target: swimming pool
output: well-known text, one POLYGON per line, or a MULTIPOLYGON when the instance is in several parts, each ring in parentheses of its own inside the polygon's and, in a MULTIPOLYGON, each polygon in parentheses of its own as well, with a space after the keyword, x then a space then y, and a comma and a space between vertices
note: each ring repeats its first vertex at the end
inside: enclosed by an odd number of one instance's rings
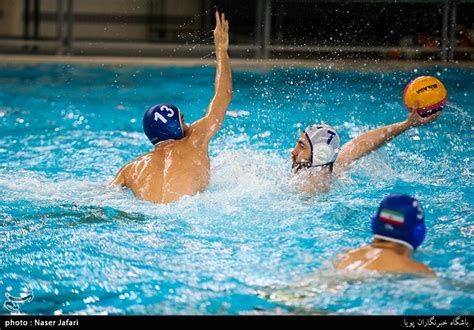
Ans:
POLYGON ((234 98, 224 125, 210 145, 212 179, 208 191, 168 205, 156 205, 135 199, 131 193, 108 189, 106 185, 122 165, 151 148, 141 128, 142 113, 154 103, 171 102, 181 107, 189 123, 201 117, 213 93, 214 68, 89 67, 63 65, 1 66, 0 70, 0 261, 0 304, 7 292, 16 297, 30 288, 35 299, 20 306, 22 314, 245 314, 276 313, 369 314, 470 314, 474 313, 473 200, 473 147, 474 71, 441 67, 424 70, 389 72, 338 71, 323 69, 280 68, 264 71, 234 70, 234 98), (311 197, 297 192, 291 184, 289 152, 302 129, 309 123, 324 122, 338 129, 343 144, 361 132, 406 118, 401 98, 404 85, 413 77, 424 74, 436 75, 448 88, 451 104, 437 122, 407 132, 359 162, 326 193, 311 197), (342 251, 370 242, 369 219, 382 198, 388 193, 406 193, 416 196, 425 208, 428 236, 414 257, 437 271, 438 279, 409 276, 351 276, 333 271, 331 260, 342 251))

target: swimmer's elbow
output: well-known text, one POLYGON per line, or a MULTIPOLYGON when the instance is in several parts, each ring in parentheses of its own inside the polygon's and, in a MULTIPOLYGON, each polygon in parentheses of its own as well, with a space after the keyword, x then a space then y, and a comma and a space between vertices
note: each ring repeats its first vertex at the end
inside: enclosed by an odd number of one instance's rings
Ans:
POLYGON ((217 94, 215 99, 221 101, 224 106, 227 107, 230 103, 233 98, 233 93, 232 89, 224 89, 224 90, 217 94))
POLYGON ((437 275, 432 269, 425 265, 422 266, 424 266, 422 272, 426 275, 432 277, 437 277, 437 275))
POLYGON ((110 182, 109 182, 108 186, 111 187, 121 187, 125 186, 125 183, 122 181, 115 179, 110 182))
POLYGON ((125 178, 123 174, 124 173, 119 173, 109 184, 109 186, 118 186, 122 187, 126 186, 125 182, 125 178))
POLYGON ((229 106, 231 102, 233 97, 233 94, 230 90, 226 96, 226 97, 225 105, 226 111, 229 106))

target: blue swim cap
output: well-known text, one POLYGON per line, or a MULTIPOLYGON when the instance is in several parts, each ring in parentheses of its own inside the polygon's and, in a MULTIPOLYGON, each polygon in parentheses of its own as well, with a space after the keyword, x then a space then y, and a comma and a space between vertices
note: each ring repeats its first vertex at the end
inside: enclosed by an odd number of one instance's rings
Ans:
POLYGON ((423 242, 426 233, 426 229, 424 221, 424 214, 420 204, 417 200, 407 195, 389 195, 381 202, 376 214, 372 218, 371 226, 374 237, 396 242, 407 246, 414 250, 423 242))
POLYGON ((144 114, 143 123, 144 132, 153 145, 168 140, 176 140, 184 137, 184 132, 182 118, 180 110, 175 106, 171 104, 159 104, 149 108, 144 114))

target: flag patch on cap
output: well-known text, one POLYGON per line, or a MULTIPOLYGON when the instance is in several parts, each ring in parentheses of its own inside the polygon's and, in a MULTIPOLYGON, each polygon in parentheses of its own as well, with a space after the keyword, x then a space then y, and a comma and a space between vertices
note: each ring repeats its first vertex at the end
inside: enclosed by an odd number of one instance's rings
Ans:
POLYGON ((399 212, 394 211, 389 209, 382 209, 380 213, 379 217, 382 222, 389 223, 395 226, 402 227, 403 227, 404 221, 405 221, 404 214, 399 212))

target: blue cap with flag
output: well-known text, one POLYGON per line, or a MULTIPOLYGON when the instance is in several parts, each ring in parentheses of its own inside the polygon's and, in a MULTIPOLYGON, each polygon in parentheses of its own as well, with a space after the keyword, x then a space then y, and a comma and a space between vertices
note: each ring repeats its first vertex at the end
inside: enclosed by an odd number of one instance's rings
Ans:
POLYGON ((407 195, 401 194, 394 194, 384 198, 379 207, 376 213, 372 218, 371 226, 374 237, 396 242, 407 246, 412 249, 416 249, 423 241, 426 233, 426 227, 424 221, 424 214, 420 204, 417 200, 407 195))

